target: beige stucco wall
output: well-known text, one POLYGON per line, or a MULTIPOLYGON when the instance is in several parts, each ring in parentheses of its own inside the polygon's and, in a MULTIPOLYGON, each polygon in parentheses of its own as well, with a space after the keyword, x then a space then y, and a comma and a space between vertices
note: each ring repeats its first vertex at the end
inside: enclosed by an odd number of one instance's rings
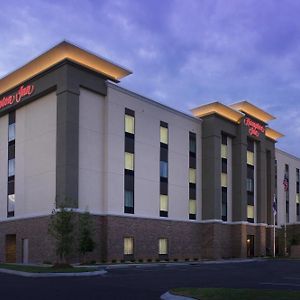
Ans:
POLYGON ((285 217, 286 193, 284 190, 283 182, 284 178, 285 164, 289 164, 289 192, 288 190, 289 196, 289 223, 293 223, 297 222, 296 211, 296 168, 300 169, 300 159, 280 150, 276 149, 275 155, 277 162, 277 190, 278 212, 278 225, 284 225, 285 221, 285 217))
POLYGON ((78 188, 79 208, 81 210, 88 210, 94 213, 99 214, 103 213, 103 205, 104 159, 104 103, 104 97, 102 96, 82 88, 80 90, 79 113, 79 184, 78 188))
POLYGON ((154 103, 140 98, 123 90, 109 86, 105 114, 105 118, 107 125, 105 135, 105 163, 105 180, 106 186, 104 200, 105 212, 109 214, 124 215, 124 121, 125 107, 135 111, 135 216, 142 217, 159 218, 159 191, 160 173, 159 166, 160 144, 160 121, 167 122, 169 127, 169 219, 182 220, 188 220, 188 214, 189 186, 188 182, 189 156, 189 131, 197 133, 198 148, 197 169, 197 219, 201 217, 201 165, 201 125, 200 120, 193 119, 154 103))
MULTIPOLYGON (((15 193, 16 197, 15 212, 15 217, 19 218, 28 216, 49 214, 54 207, 55 199, 56 146, 56 93, 51 93, 21 108, 16 111, 16 140, 15 193)), ((6 148, 7 146, 7 138, 6 140, 6 148)))

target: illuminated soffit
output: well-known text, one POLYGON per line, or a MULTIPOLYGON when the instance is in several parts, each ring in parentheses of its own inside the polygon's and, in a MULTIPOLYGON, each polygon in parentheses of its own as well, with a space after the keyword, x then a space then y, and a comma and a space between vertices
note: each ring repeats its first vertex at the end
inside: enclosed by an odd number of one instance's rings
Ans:
POLYGON ((124 68, 101 57, 80 48, 68 42, 64 41, 49 50, 13 72, 0 79, 0 95, 40 73, 63 60, 67 59, 102 74, 110 80, 117 82, 122 78, 131 74, 132 72, 124 68))

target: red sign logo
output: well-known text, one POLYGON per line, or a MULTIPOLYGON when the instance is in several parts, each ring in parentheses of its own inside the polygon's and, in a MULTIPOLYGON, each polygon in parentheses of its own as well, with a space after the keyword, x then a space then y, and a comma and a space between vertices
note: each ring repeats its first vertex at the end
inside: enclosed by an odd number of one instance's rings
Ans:
POLYGON ((24 97, 29 96, 34 92, 35 88, 35 86, 33 85, 28 85, 24 87, 23 84, 16 93, 2 98, 0 101, 0 109, 4 108, 15 103, 19 103, 24 97))
POLYGON ((247 118, 244 119, 244 124, 248 127, 248 131, 251 136, 254 136, 259 137, 260 133, 265 133, 265 127, 262 125, 254 121, 247 117, 247 118))

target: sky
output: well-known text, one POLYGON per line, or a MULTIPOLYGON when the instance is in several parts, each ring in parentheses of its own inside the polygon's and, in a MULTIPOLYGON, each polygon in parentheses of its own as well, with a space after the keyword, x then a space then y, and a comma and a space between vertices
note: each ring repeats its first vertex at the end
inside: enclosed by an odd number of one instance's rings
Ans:
POLYGON ((123 79, 119 85, 152 99, 189 114, 190 109, 212 101, 219 101, 226 104, 247 100, 274 115, 277 119, 270 122, 270 126, 286 135, 277 144, 278 148, 300 157, 300 1, 294 0, 118 0, 105 1, 33 0, 21 1, 1 1, 0 20, 0 78, 9 73, 63 40, 67 40, 132 70, 133 74, 123 79))

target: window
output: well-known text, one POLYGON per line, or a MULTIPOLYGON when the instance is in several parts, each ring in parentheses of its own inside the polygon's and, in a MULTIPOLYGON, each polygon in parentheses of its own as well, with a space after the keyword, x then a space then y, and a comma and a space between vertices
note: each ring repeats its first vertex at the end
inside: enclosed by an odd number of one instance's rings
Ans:
POLYGON ((15 206, 15 194, 12 194, 8 195, 8 206, 7 208, 9 218, 10 216, 14 216, 15 206))
POLYGON ((222 134, 221 138, 221 142, 223 145, 227 145, 227 135, 223 134, 222 134))
POLYGON ((12 124, 10 124, 8 128, 8 140, 9 142, 13 140, 15 140, 15 132, 16 124, 14 123, 12 124))
POLYGON ((222 173, 227 173, 227 159, 223 158, 222 159, 222 173))
POLYGON ((225 145, 221 144, 221 157, 223 158, 227 158, 228 153, 227 152, 227 145, 225 145))
POLYGON ((223 187, 227 187, 227 174, 225 173, 221 173, 221 186, 223 187))
POLYGON ((160 238, 159 241, 159 255, 167 255, 168 253, 168 240, 165 238, 160 238))
POLYGON ((127 190, 125 190, 125 201, 124 199, 125 204, 125 208, 133 208, 134 203, 133 198, 134 200, 133 195, 133 191, 127 190))
POLYGON ((10 176, 14 176, 15 174, 15 159, 10 159, 8 162, 8 174, 9 178, 10 176))
POLYGON ((160 126, 160 142, 164 144, 168 144, 168 128, 160 126))
POLYGON ((163 212, 168 212, 168 195, 160 195, 160 211, 163 212))
POLYGON ((221 211, 222 215, 222 219, 223 221, 227 221, 227 189, 226 187, 222 187, 222 213, 221 211))
POLYGON ((189 202, 189 214, 192 215, 196 215, 196 200, 190 199, 189 202))
POLYGON ((124 240, 124 255, 132 255, 134 251, 134 241, 132 237, 125 237, 124 240))
POLYGON ((196 134, 191 132, 189 134, 189 150, 190 154, 196 154, 196 134))
POLYGON ((248 139, 247 142, 247 150, 251 152, 254 152, 254 140, 248 139))
POLYGON ((196 169, 189 168, 189 183, 196 183, 196 169))
POLYGON ((133 116, 126 114, 125 115, 125 132, 133 134, 135 133, 135 126, 134 128, 135 123, 134 116, 133 116))
POLYGON ((17 112, 13 111, 9 113, 8 118, 8 167, 7 174, 8 178, 7 185, 7 217, 13 217, 15 214, 15 137, 16 125, 15 127, 16 119, 16 113, 17 112))
POLYGON ((247 218, 250 219, 254 219, 254 206, 250 205, 247 205, 247 218))
POLYGON ((130 170, 132 170, 133 172, 134 168, 134 154, 126 152, 125 153, 125 169, 130 170))
POLYGON ((247 182, 246 180, 247 184, 247 192, 254 192, 254 188, 253 179, 251 178, 247 178, 247 182))
POLYGON ((168 176, 168 162, 164 161, 160 161, 160 177, 165 178, 169 177, 168 176))
POLYGON ((250 165, 254 166, 254 153, 249 151, 247 151, 247 164, 250 165))

